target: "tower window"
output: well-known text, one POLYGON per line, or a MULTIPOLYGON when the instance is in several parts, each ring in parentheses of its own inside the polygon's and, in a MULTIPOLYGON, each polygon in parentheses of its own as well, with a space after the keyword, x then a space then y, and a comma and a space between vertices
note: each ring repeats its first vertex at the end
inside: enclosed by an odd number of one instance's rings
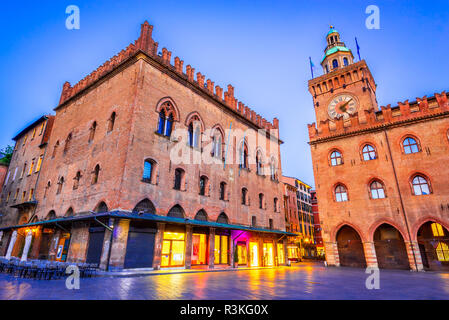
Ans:
POLYGON ((332 61, 332 65, 333 69, 339 68, 338 67, 338 61, 339 60, 335 59, 332 61))
POLYGON ((344 56, 343 61, 344 66, 348 66, 349 62, 347 58, 345 57, 344 56))

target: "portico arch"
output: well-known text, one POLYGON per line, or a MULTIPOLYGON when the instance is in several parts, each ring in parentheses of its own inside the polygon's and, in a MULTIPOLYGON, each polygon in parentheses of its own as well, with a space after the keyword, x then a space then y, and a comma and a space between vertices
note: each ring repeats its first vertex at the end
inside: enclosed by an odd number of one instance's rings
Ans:
POLYGON ((400 231, 390 224, 384 223, 378 227, 374 233, 373 239, 379 268, 392 269, 410 269, 410 265, 405 244, 404 239, 400 231))
POLYGON ((359 234, 355 229, 348 225, 344 225, 336 232, 336 238, 340 263, 341 266, 357 267, 362 268, 366 268, 366 261, 363 247, 362 240, 359 234))
POLYGON ((445 271, 449 270, 449 231, 440 223, 434 220, 430 220, 421 225, 417 232, 417 236, 418 244, 424 268, 427 270, 436 270, 445 271))

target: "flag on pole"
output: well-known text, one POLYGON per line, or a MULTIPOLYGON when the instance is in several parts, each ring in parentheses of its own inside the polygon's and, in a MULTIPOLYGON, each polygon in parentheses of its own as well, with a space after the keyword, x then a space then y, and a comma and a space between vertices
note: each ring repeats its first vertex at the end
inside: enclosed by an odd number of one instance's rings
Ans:
POLYGON ((358 44, 357 38, 355 37, 356 46, 357 48, 357 52, 359 60, 360 61, 361 60, 360 55, 360 48, 358 44))
POLYGON ((314 70, 315 66, 312 61, 310 56, 309 58, 310 66, 312 78, 313 79, 314 77, 313 72, 313 68, 314 70))

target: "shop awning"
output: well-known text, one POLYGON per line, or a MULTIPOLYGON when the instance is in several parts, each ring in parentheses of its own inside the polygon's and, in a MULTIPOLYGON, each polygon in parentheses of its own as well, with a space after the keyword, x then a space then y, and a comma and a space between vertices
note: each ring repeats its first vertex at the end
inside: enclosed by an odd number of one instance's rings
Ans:
POLYGON ((112 212, 96 213, 51 219, 53 220, 40 221, 26 224, 11 226, 0 228, 0 230, 16 229, 26 227, 30 227, 42 225, 47 225, 86 220, 92 220, 95 218, 117 218, 148 221, 163 222, 196 226, 211 227, 225 229, 270 233, 292 236, 296 236, 296 234, 284 231, 271 229, 259 228, 240 225, 229 224, 207 221, 203 221, 197 220, 163 216, 148 213, 140 214, 123 211, 110 211, 112 212))

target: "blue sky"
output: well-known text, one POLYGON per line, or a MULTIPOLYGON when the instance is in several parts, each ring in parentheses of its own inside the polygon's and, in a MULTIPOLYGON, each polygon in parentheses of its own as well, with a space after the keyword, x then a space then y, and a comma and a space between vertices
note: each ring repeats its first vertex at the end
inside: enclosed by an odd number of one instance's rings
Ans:
POLYGON ((297 177, 314 185, 307 129, 307 124, 315 121, 312 99, 307 90, 307 81, 311 78, 308 60, 309 55, 318 67, 325 45, 325 36, 331 23, 340 32, 342 40, 355 52, 354 36, 358 38, 362 56, 367 62, 378 85, 377 96, 380 105, 387 105, 449 89, 446 78, 449 73, 449 65, 446 56, 449 51, 449 1, 353 1, 349 0, 321 1, 182 1, 89 1, 73 0, 69 1, 2 1, 0 16, 0 67, 1 147, 12 144, 11 138, 28 123, 43 114, 51 112, 57 106, 63 82, 68 81, 74 84, 137 38, 139 34, 140 24, 147 20, 155 26, 152 38, 173 52, 172 57, 178 56, 221 86, 233 84, 237 98, 271 121, 273 117, 279 117, 281 138, 286 142, 282 147, 282 165, 284 174, 297 177), (65 29, 66 7, 73 4, 81 9, 81 30, 65 29), (376 4, 380 10, 380 30, 368 30, 365 26, 366 6, 376 4))

